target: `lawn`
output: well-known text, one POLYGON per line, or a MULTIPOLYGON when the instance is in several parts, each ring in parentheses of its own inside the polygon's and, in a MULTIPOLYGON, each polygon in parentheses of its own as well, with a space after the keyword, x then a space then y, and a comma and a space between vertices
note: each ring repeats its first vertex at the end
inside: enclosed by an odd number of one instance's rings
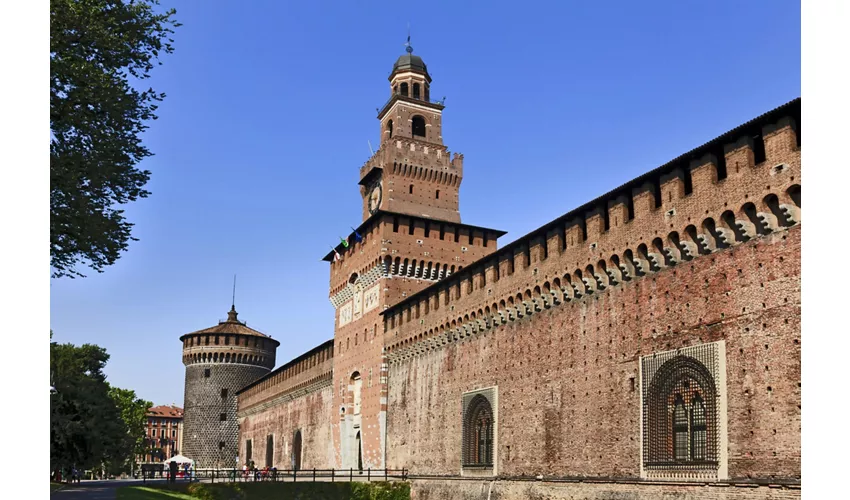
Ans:
POLYGON ((196 498, 176 490, 172 490, 161 488, 154 488, 142 486, 128 486, 117 489, 117 500, 169 500, 173 499, 188 500, 196 500, 196 498))
POLYGON ((379 482, 365 483, 332 483, 328 482, 306 483, 261 482, 263 483, 213 484, 205 483, 183 484, 169 487, 161 486, 150 487, 142 486, 128 486, 117 489, 117 500, 171 500, 175 499, 188 500, 200 499, 211 500, 394 500, 410 500, 410 486, 406 483, 383 483, 379 482))

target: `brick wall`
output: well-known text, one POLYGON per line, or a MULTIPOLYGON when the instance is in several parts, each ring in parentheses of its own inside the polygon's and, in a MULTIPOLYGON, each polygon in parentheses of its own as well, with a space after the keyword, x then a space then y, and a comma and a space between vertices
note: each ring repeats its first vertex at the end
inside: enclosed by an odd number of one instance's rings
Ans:
POLYGON ((265 467, 267 436, 273 435, 274 450, 273 465, 280 469, 291 469, 293 462, 293 442, 296 431, 300 431, 302 440, 301 469, 333 467, 333 443, 331 438, 332 418, 336 413, 332 405, 332 391, 329 378, 323 385, 307 389, 302 393, 292 394, 291 398, 285 397, 266 408, 259 410, 249 409, 240 411, 240 457, 244 461, 247 439, 252 441, 252 458, 258 467, 265 467))
POLYGON ((561 483, 530 481, 473 481, 467 480, 413 479, 411 486, 411 500, 551 500, 635 500, 647 498, 663 498, 667 500, 734 500, 757 499, 776 500, 799 499, 801 490, 797 488, 745 485, 715 485, 608 483, 561 483))
POLYGON ((640 464, 640 395, 637 383, 640 356, 678 347, 726 339, 730 476, 734 478, 800 478, 800 231, 797 227, 636 280, 624 286, 555 307, 389 366, 388 466, 409 467, 413 474, 460 474, 461 394, 476 388, 498 386, 499 397, 497 455, 499 475, 638 477, 640 464))
POLYGON ((246 458, 246 441, 252 440, 252 459, 259 468, 266 465, 267 436, 273 435, 273 465, 280 469, 290 469, 293 464, 293 442, 296 432, 300 431, 302 441, 301 468, 327 468, 333 466, 331 423, 334 416, 332 378, 334 358, 334 341, 327 341, 258 379, 238 392, 239 452, 240 459, 243 464, 246 458))
POLYGON ((800 478, 800 194, 799 100, 758 118, 530 233, 444 280, 398 302, 383 313, 388 361, 388 466, 409 467, 413 473, 460 475, 461 399, 464 392, 496 385, 499 405, 495 459, 499 476, 543 475, 561 477, 641 477, 639 356, 725 339, 729 478, 794 481, 800 478))

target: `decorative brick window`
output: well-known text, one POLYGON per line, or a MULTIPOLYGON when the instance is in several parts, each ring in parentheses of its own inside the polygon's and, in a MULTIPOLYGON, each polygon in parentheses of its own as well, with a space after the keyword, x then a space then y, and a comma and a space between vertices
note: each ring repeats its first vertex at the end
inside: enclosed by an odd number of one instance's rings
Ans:
POLYGON ((462 474, 467 475, 495 475, 495 459, 497 428, 497 387, 465 393, 462 398, 463 416, 462 439, 462 474))
POLYGON ((699 481, 727 479, 726 399, 725 388, 725 342, 719 341, 641 357, 641 374, 642 452, 641 477, 649 479, 690 480, 699 481))

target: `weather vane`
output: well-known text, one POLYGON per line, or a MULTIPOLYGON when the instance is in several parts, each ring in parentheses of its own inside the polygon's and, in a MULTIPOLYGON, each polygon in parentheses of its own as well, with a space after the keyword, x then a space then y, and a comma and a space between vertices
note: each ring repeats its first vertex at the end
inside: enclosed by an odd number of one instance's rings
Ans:
POLYGON ((403 45, 405 45, 406 49, 405 49, 407 53, 412 53, 413 49, 410 42, 410 24, 408 23, 408 31, 407 42, 403 45))

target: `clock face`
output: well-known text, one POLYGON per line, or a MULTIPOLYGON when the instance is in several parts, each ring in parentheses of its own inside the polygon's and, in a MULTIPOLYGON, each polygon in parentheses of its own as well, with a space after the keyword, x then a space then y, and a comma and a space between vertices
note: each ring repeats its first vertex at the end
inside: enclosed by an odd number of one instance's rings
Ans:
POLYGON ((381 203, 382 195, 382 191, 381 184, 377 182, 373 187, 369 195, 368 206, 370 214, 374 214, 379 208, 381 203))

